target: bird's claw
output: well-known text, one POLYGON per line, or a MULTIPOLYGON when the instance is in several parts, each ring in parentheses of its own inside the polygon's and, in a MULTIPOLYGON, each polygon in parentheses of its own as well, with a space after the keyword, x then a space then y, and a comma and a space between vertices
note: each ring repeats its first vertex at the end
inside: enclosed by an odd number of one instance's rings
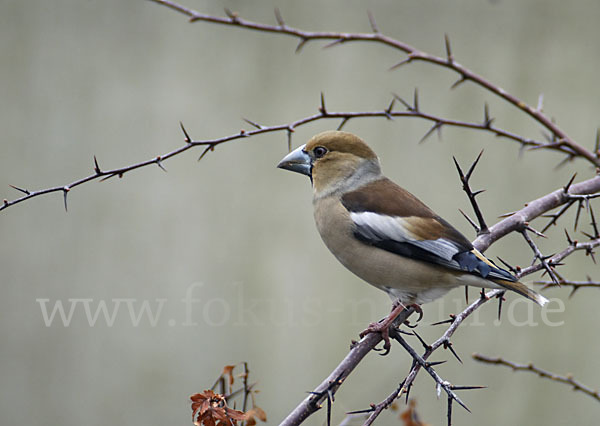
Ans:
POLYGON ((369 324, 369 326, 358 335, 362 338, 369 334, 374 333, 381 333, 381 336, 384 342, 383 349, 384 352, 379 355, 384 356, 390 352, 391 348, 391 344, 389 334, 389 325, 385 322, 373 323, 369 324))

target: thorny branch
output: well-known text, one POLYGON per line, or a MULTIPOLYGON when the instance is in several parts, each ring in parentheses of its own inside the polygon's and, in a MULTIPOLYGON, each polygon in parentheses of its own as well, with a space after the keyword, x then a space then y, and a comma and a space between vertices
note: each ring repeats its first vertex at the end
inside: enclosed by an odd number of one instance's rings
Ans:
MULTIPOLYGON (((283 34, 297 38, 299 42, 296 51, 300 51, 309 41, 324 40, 332 40, 324 47, 329 47, 350 42, 369 42, 383 44, 407 54, 406 58, 394 65, 391 69, 395 69, 405 64, 419 61, 429 63, 452 70, 459 75, 459 79, 454 83, 453 87, 470 81, 508 102, 530 116, 548 130, 552 135, 544 147, 555 149, 565 152, 571 158, 577 156, 584 158, 593 164, 600 167, 600 157, 578 144, 549 117, 544 114, 540 104, 535 109, 521 100, 455 61, 452 53, 448 36, 445 37, 446 57, 439 57, 420 50, 408 44, 382 34, 377 27, 373 25, 374 19, 370 17, 370 21, 373 33, 314 32, 301 30, 287 25, 281 16, 280 11, 276 12, 277 25, 270 25, 251 21, 242 18, 236 13, 226 9, 227 18, 203 14, 172 1, 164 0, 151 0, 166 6, 189 17, 190 22, 202 21, 239 27, 257 31, 283 34)), ((490 125, 492 120, 486 120, 490 125)))
POLYGON ((416 110, 398 111, 393 111, 394 101, 386 109, 379 111, 342 112, 334 112, 326 110, 323 95, 322 102, 319 108, 319 112, 285 124, 269 126, 264 126, 247 119, 245 121, 255 128, 251 130, 242 130, 238 133, 215 139, 203 140, 193 140, 181 124, 185 144, 176 149, 141 162, 118 168, 104 170, 100 168, 98 161, 94 156, 93 174, 64 185, 38 190, 29 190, 13 185, 9 186, 25 195, 12 200, 4 199, 0 207, 0 211, 19 203, 26 201, 32 198, 56 192, 62 192, 63 196, 65 209, 67 209, 67 195, 73 188, 92 181, 98 180, 102 181, 116 176, 121 178, 128 172, 145 167, 155 165, 166 171, 163 165, 165 161, 180 154, 192 148, 203 147, 202 153, 197 160, 202 160, 208 152, 213 151, 219 145, 237 140, 267 133, 286 132, 288 136, 288 148, 291 147, 292 134, 296 128, 320 120, 327 119, 340 120, 339 130, 352 119, 365 118, 382 118, 409 117, 418 118, 438 123, 451 127, 462 127, 493 132, 495 135, 515 141, 525 146, 542 146, 543 142, 528 139, 498 128, 490 128, 478 123, 450 120, 416 110))
MULTIPOLYGON (((312 414, 321 408, 323 402, 332 397, 348 376, 367 354, 373 350, 382 339, 380 333, 372 333, 365 336, 360 342, 353 344, 348 354, 323 382, 318 386, 281 422, 280 426, 289 426, 301 424, 307 418, 312 414)), ((403 323, 414 311, 413 307, 401 312, 396 321, 398 323, 403 323)))
MULTIPOLYGON (((469 316, 486 302, 503 294, 503 290, 491 290, 479 298, 457 315, 452 315, 450 320, 444 321, 450 323, 450 325, 440 338, 430 345, 425 343, 414 331, 415 336, 419 338, 425 349, 424 354, 420 357, 424 360, 427 360, 433 352, 442 347, 450 349, 454 355, 460 361, 453 349, 450 340, 457 329, 463 322, 469 316)), ((410 389, 414 382, 418 373, 423 366, 417 362, 413 364, 409 373, 397 389, 396 389, 384 400, 373 407, 371 415, 365 424, 370 424, 380 415, 383 410, 388 408, 395 400, 405 394, 408 396, 410 389)), ((449 407, 452 401, 449 399, 449 407)), ((448 419, 449 425, 451 419, 448 419)))
POLYGON ((571 287, 571 291, 568 298, 570 298, 579 290, 583 288, 600 288, 600 281, 594 281, 588 276, 586 281, 576 281, 566 280, 559 276, 559 282, 555 283, 552 281, 535 281, 534 284, 543 285, 542 289, 554 287, 571 287))
POLYGON ((590 396, 600 403, 600 395, 598 390, 594 390, 574 379, 571 375, 563 376, 541 369, 531 364, 523 365, 514 363, 503 359, 499 357, 494 358, 475 353, 472 356, 474 360, 489 364, 503 365, 512 368, 513 371, 529 371, 534 373, 541 377, 550 379, 550 380, 570 385, 574 391, 580 391, 590 396))

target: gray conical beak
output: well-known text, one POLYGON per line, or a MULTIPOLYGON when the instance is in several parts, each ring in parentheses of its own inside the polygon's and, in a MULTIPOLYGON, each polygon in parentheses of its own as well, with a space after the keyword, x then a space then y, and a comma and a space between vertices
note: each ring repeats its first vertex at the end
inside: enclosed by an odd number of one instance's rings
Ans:
POLYGON ((277 166, 279 168, 288 170, 306 175, 311 176, 312 163, 311 158, 308 154, 304 151, 305 145, 301 145, 293 151, 288 154, 281 160, 277 166))

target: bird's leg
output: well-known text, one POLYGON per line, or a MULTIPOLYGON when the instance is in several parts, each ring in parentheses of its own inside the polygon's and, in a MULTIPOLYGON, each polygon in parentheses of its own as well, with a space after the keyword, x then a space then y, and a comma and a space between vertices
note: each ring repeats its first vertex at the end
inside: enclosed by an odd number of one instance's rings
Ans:
MULTIPOLYGON (((384 343, 384 351, 383 356, 390 352, 391 345, 389 337, 389 328, 401 312, 408 308, 398 300, 395 301, 391 312, 386 318, 376 323, 372 323, 363 331, 358 335, 362 338, 368 334, 377 332, 381 333, 384 343)), ((421 307, 415 303, 408 306, 414 308, 419 313, 419 317, 418 321, 422 318, 423 314, 421 307)))

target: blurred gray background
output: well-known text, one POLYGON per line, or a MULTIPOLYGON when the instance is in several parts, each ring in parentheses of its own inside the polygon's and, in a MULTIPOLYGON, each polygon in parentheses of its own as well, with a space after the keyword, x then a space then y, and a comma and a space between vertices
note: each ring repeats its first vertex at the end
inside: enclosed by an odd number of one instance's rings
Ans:
MULTIPOLYGON (((306 178, 274 168, 288 148, 284 132, 242 140, 221 146, 199 163, 193 150, 164 163, 168 174, 153 166, 101 183, 93 182, 72 190, 66 214, 60 193, 38 198, 0 212, 0 340, 0 423, 64 425, 182 425, 191 423, 188 396, 210 387, 224 365, 246 360, 261 392, 256 399, 275 425, 346 355, 349 343, 368 323, 388 314, 388 297, 351 275, 326 251, 313 224, 310 185, 306 178), (74 313, 67 327, 58 316, 48 319, 57 302, 74 313), (88 317, 104 302, 113 318, 98 317, 92 325, 88 317), (137 317, 144 304, 155 315, 137 317)), ((422 110, 452 118, 479 121, 486 101, 498 125, 540 139, 540 128, 511 107, 468 83, 451 92, 454 73, 425 64, 414 64, 390 73, 387 68, 405 57, 390 48, 362 43, 322 50, 323 43, 310 43, 297 55, 293 38, 201 23, 188 24, 185 17, 149 1, 0 0, 0 199, 20 196, 8 184, 35 189, 64 184, 92 173, 94 154, 103 168, 119 167, 167 152, 183 144, 179 120, 196 140, 220 137, 249 128, 242 116, 266 125, 285 123, 315 113, 323 90, 330 110, 374 110, 388 107, 392 91, 409 99, 418 85, 422 110)), ((205 13, 223 15, 223 5, 250 19, 274 24, 273 8, 278 5, 288 24, 308 30, 370 31, 366 11, 371 9, 383 33, 442 56, 444 32, 450 36, 457 60, 534 106, 543 91, 546 111, 582 145, 592 148, 600 107, 600 87, 597 83, 600 3, 596 1, 496 0, 210 2, 189 0, 183 3, 205 13)), ((463 366, 442 350, 433 358, 450 360, 437 371, 455 384, 489 386, 461 395, 474 413, 455 408, 455 424, 595 424, 599 411, 598 403, 563 386, 527 374, 475 363, 469 355, 476 351, 571 374, 592 387, 599 386, 596 291, 587 289, 568 299, 568 289, 546 291, 555 312, 541 310, 510 295, 501 324, 495 323, 497 304, 491 302, 458 331, 453 341, 464 362, 463 366)), ((475 234, 457 210, 472 211, 456 177, 452 154, 466 167, 483 147, 485 151, 473 185, 488 191, 479 198, 488 221, 566 183, 575 170, 582 181, 594 171, 580 160, 555 171, 554 167, 563 157, 543 151, 520 154, 516 144, 479 132, 444 129, 442 142, 434 135, 424 144, 417 143, 430 124, 416 119, 351 121, 345 129, 364 137, 380 155, 386 174, 413 192, 472 239, 475 234)), ((407 373, 411 359, 397 346, 387 358, 370 354, 336 396, 334 419, 383 399, 407 373)), ((445 424, 446 398, 437 399, 431 379, 422 373, 413 390, 422 419, 432 424, 445 424)), ((465 306, 463 290, 457 290, 426 307, 420 334, 431 342, 444 328, 428 326, 465 306)), ((519 236, 513 234, 493 246, 487 253, 526 267, 531 260, 530 251, 519 236)), ((562 274, 572 279, 598 278, 598 268, 580 254, 571 257, 562 274)), ((546 254, 564 248, 563 227, 572 227, 572 215, 539 243, 546 254)), ((293 146, 339 123, 323 121, 297 129, 293 146)), ((397 413, 386 412, 379 424, 395 424, 397 413)), ((326 416, 319 412, 306 424, 323 425, 326 416)))

